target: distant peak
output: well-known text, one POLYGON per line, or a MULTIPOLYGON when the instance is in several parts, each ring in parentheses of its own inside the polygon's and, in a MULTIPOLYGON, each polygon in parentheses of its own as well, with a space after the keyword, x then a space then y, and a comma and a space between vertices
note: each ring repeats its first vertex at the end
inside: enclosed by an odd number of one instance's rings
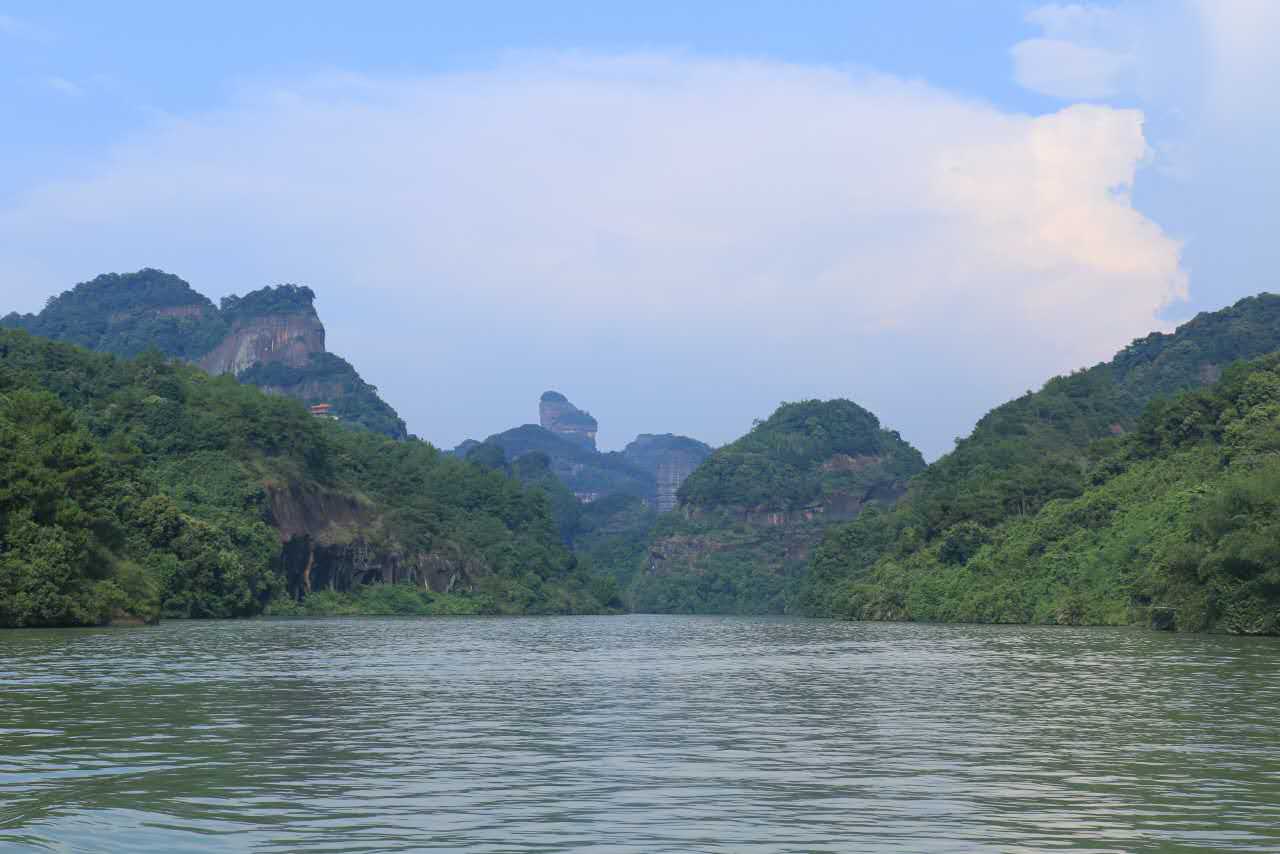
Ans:
POLYGON ((540 424, 543 428, 592 450, 596 450, 597 421, 589 413, 574 406, 562 393, 548 390, 541 395, 539 408, 540 424))

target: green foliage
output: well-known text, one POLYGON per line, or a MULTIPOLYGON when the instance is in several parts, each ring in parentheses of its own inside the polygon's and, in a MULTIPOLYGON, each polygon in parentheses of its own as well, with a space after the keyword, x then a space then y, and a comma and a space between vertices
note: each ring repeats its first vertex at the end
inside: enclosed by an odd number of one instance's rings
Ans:
POLYGON ((312 594, 301 602, 286 599, 271 603, 266 612, 268 616, 461 616, 491 613, 491 604, 482 598, 434 593, 406 584, 365 585, 349 592, 321 591, 312 594))
MULTIPOLYGON (((25 329, 32 334, 131 359, 152 350, 193 363, 212 351, 241 323, 271 315, 315 315, 313 290, 288 283, 222 299, 220 309, 178 277, 152 268, 131 274, 103 274, 50 300, 39 315, 9 315, 0 320, 0 328, 25 329)), ((282 363, 256 364, 239 374, 241 382, 264 387, 308 403, 330 403, 334 415, 345 422, 396 438, 407 437, 405 425, 394 410, 379 397, 375 386, 366 383, 349 363, 334 354, 313 352, 307 365, 295 368, 282 363)))
MULTIPOLYGON (((475 445, 466 453, 465 458, 467 462, 495 471, 504 471, 508 469, 505 449, 499 444, 495 442, 486 442, 475 445)), ((526 471, 530 471, 530 466, 526 465, 521 468, 526 471)), ((542 459, 547 459, 543 454, 542 459)))
POLYGON ((845 399, 784 404, 767 420, 757 423, 747 435, 713 453, 687 479, 680 490, 681 510, 657 520, 644 547, 626 556, 633 576, 625 598, 635 610, 662 612, 781 613, 796 609, 809 553, 831 524, 894 502, 910 477, 925 467, 921 455, 894 432, 882 429, 875 415, 845 399))
POLYGON ((643 558, 660 558, 634 576, 625 600, 633 610, 650 613, 782 614, 789 611, 796 581, 804 570, 806 550, 821 536, 822 522, 804 521, 783 525, 759 525, 717 514, 693 520, 673 512, 658 519, 643 558))
POLYGON ((25 329, 37 335, 78 345, 90 349, 132 357, 153 349, 184 359, 194 359, 214 348, 226 333, 227 324, 207 298, 196 292, 182 279, 158 270, 146 269, 130 274, 105 274, 50 299, 40 315, 9 315, 0 321, 0 326, 25 329))
POLYGON ((220 310, 225 320, 232 325, 237 321, 270 315, 304 314, 308 315, 315 314, 314 305, 315 293, 309 287, 292 284, 282 284, 273 287, 269 286, 249 293, 242 297, 234 295, 224 297, 220 302, 220 310))
POLYGON ((111 507, 110 478, 106 460, 89 435, 54 396, 46 392, 6 388, 0 396, 0 596, 0 623, 10 625, 41 625, 105 621, 123 598, 123 591, 114 583, 109 549, 121 541, 123 534, 111 507))
MULTIPOLYGON (((470 567, 477 589, 465 595, 429 596, 432 610, 508 613, 600 610, 607 606, 590 592, 595 581, 558 541, 547 496, 503 474, 455 459, 417 440, 399 442, 312 416, 296 401, 264 394, 229 377, 214 378, 153 353, 128 362, 10 331, 0 331, 0 625, 93 625, 122 617, 227 617, 259 614, 269 604, 288 610, 281 547, 267 487, 342 498, 341 506, 361 508, 345 536, 393 555, 441 555, 470 567)), ((374 590, 352 595, 385 609, 405 593, 374 590)), ((302 521, 324 527, 328 519, 302 521)))
POLYGON ((783 404, 768 420, 757 423, 747 435, 713 453, 680 487, 680 503, 700 507, 743 507, 778 510, 799 509, 839 490, 855 494, 873 483, 896 477, 906 478, 924 468, 923 458, 894 432, 882 430, 875 415, 847 400, 817 401, 783 404), (847 464, 839 466, 839 457, 849 458, 847 464))
POLYGON ((238 375, 240 382, 282 393, 307 404, 328 403, 332 406, 332 414, 343 422, 395 438, 407 438, 406 425, 393 408, 380 398, 376 387, 364 381, 352 366, 342 358, 327 352, 312 353, 306 367, 294 367, 281 362, 257 363, 238 375))
MULTIPOLYGON (((802 598, 808 613, 848 613, 848 607, 833 602, 836 587, 846 592, 876 566, 878 573, 909 572, 938 558, 944 566, 963 566, 973 547, 1020 519, 1030 519, 1055 502, 1079 499, 1088 489, 1121 473, 1137 456, 1167 453, 1169 442, 1219 441, 1218 427, 1207 420, 1206 395, 1168 396, 1216 381, 1231 360, 1256 357, 1280 348, 1280 297, 1264 294, 1219 312, 1200 315, 1171 334, 1156 333, 1136 341, 1107 363, 1051 380, 1037 393, 1029 393, 990 412, 956 448, 914 479, 906 497, 891 515, 855 520, 844 529, 831 532, 815 556, 802 598), (1118 443, 1130 449, 1124 456, 1112 453, 1118 443)), ((1280 446, 1279 407, 1272 396, 1269 406, 1250 407, 1249 423, 1233 423, 1231 436, 1220 436, 1227 452, 1260 454, 1280 446)), ((861 612, 899 613, 891 600, 861 612)), ((1265 396, 1264 380, 1254 377, 1253 394, 1265 396)))
POLYGON ((617 584, 618 596, 623 597, 641 568, 647 555, 650 536, 658 518, 656 513, 643 499, 625 495, 615 495, 602 498, 582 506, 572 537, 573 547, 580 560, 589 561, 596 575, 610 579, 617 584))
POLYGON ((866 540, 889 528, 885 518, 833 532, 815 557, 806 606, 809 611, 870 619, 1081 624, 1147 623, 1155 612, 1173 615, 1176 629, 1280 634, 1280 451, 1275 443, 1280 386, 1280 354, 1227 368, 1217 386, 1150 403, 1130 435, 1097 448, 1078 495, 1046 502, 1034 513, 1011 515, 993 526, 961 521, 931 540, 905 525, 910 516, 894 513, 888 518, 899 526, 896 537, 866 540), (850 574, 850 562, 866 568, 850 574))

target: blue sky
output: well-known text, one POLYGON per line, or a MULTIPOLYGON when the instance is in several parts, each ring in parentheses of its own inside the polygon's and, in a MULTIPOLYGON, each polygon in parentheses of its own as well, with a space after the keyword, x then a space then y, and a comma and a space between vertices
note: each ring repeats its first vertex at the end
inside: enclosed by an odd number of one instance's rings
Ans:
POLYGON ((308 4, 0 3, 0 309, 35 310, 48 295, 102 271, 162 266, 214 297, 284 280, 315 286, 333 349, 353 361, 423 436, 445 446, 533 419, 538 392, 556 386, 600 418, 604 445, 618 448, 638 432, 682 432, 718 443, 732 438, 784 399, 845 396, 864 404, 934 457, 990 407, 1061 372, 1104 358, 1137 334, 1274 286, 1277 169, 1270 151, 1278 116, 1271 36, 1280 35, 1280 4, 1249 0, 1085 3, 953 2, 308 4))
POLYGON ((344 2, 180 4, 164 3, 0 3, 4 52, 0 52, 0 117, 8 131, 0 140, 0 188, 8 195, 54 176, 76 173, 84 158, 160 117, 216 108, 246 82, 340 70, 400 75, 491 67, 515 51, 678 51, 703 56, 763 58, 840 66, 860 66, 930 82, 1017 110, 1051 109, 1053 101, 1016 85, 1009 73, 1008 46, 1034 31, 1023 15, 1037 4, 1016 0, 938 0, 925 3, 764 2, 636 3, 561 2, 375 3, 364 9, 344 2))

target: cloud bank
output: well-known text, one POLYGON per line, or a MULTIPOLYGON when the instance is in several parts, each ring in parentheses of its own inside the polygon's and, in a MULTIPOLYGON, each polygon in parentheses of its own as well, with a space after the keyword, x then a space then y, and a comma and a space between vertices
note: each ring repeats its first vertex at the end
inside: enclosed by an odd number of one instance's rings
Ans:
POLYGON ((1137 190, 1136 204, 1186 243, 1183 263, 1195 272, 1197 308, 1212 308, 1260 290, 1277 290, 1275 271, 1280 268, 1280 244, 1274 240, 1275 196, 1280 187, 1280 163, 1274 155, 1274 141, 1280 133, 1280 62, 1273 47, 1280 39, 1280 4, 1269 0, 1122 0, 1103 4, 1051 4, 1032 11, 1027 21, 1040 32, 1012 48, 1015 77, 1027 89, 1064 99, 1101 98, 1113 104, 1138 105, 1147 116, 1147 138, 1159 156, 1137 190))
POLYGON ((348 356, 425 437, 446 445, 529 419, 537 392, 557 386, 601 417, 604 443, 617 447, 641 430, 676 430, 719 442, 735 437, 784 398, 849 396, 934 455, 988 407, 1059 372, 1095 361, 1161 324, 1156 313, 1187 294, 1178 244, 1130 204, 1135 172, 1150 156, 1139 111, 1079 104, 1039 118, 1012 114, 920 84, 865 73, 762 62, 702 61, 679 56, 555 57, 518 60, 488 72, 398 79, 339 75, 248 88, 225 110, 156 124, 73 180, 47 185, 0 213, 0 283, 6 302, 31 309, 48 294, 101 271, 164 266, 215 296, 278 281, 306 282, 318 290, 333 349, 348 356))

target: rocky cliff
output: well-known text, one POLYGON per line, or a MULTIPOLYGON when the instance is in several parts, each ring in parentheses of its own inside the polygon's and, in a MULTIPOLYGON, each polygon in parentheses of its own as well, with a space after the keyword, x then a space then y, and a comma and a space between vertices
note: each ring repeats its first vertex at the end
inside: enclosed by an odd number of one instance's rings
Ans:
POLYGON ((0 326, 22 328, 37 335, 131 358, 152 349, 196 364, 211 374, 234 374, 239 380, 309 404, 328 403, 332 415, 342 421, 401 439, 408 435, 403 422, 349 363, 325 350, 325 330, 314 307, 315 293, 305 286, 281 285, 223 299, 218 307, 177 276, 146 268, 133 274, 105 274, 50 299, 45 309, 37 315, 10 315, 0 320, 0 326))
POLYGON ((309 483, 295 481, 288 483, 268 483, 266 489, 269 518, 281 541, 281 563, 289 596, 298 601, 318 590, 349 592, 361 585, 407 583, 438 593, 475 593, 479 581, 491 573, 480 554, 451 542, 425 549, 409 549, 388 533, 384 518, 386 510, 365 498, 309 483))
POLYGON ((257 364, 281 363, 291 367, 302 368, 307 366, 313 353, 325 352, 325 330, 317 315, 313 311, 308 313, 278 314, 246 318, 236 323, 226 336, 213 350, 195 361, 201 368, 212 374, 241 374, 257 364))
POLYGON ((623 457, 633 465, 651 473, 655 482, 653 505, 657 512, 664 513, 675 509, 678 504, 678 492, 683 483, 712 452, 711 447, 697 440, 671 434, 642 434, 624 448, 623 457))
POLYGON ((599 423, 590 414, 577 408, 561 393, 554 391, 547 391, 542 394, 539 405, 540 427, 592 451, 596 450, 596 437, 599 423))

